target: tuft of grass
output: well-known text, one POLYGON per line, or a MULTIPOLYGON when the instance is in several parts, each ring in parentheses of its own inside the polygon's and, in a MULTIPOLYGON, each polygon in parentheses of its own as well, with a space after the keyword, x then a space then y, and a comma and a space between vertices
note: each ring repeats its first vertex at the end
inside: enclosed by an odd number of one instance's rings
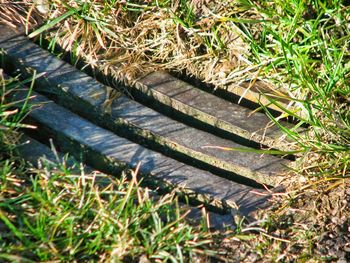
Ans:
POLYGON ((0 0, 0 25, 4 24, 13 28, 22 27, 26 25, 32 27, 36 27, 42 23, 42 16, 39 11, 35 7, 35 3, 39 3, 41 1, 47 1, 45 0, 34 0, 30 1, 16 0, 0 0))
POLYGON ((17 130, 21 128, 35 128, 34 126, 27 124, 22 124, 21 121, 23 120, 30 109, 30 105, 27 103, 29 98, 32 87, 33 81, 36 77, 35 75, 31 78, 23 81, 23 83, 32 83, 29 90, 28 96, 25 100, 21 109, 15 108, 15 103, 10 102, 6 99, 12 95, 15 90, 19 88, 19 82, 17 78, 9 78, 5 76, 1 68, 0 69, 0 148, 2 149, 1 153, 5 154, 6 151, 10 151, 15 145, 17 141, 17 130))
POLYGON ((209 234, 189 225, 184 219, 186 214, 181 211, 174 194, 165 195, 154 201, 153 194, 149 190, 141 188, 136 180, 136 171, 133 175, 131 182, 124 174, 120 179, 113 179, 108 176, 96 173, 92 174, 75 173, 63 163, 57 166, 56 169, 30 170, 22 163, 18 164, 8 160, 1 160, 0 165, 1 169, 0 212, 0 218, 2 233, 0 240, 0 258, 7 259, 15 256, 19 258, 27 258, 35 261, 70 260, 84 261, 88 260, 109 261, 119 261, 143 259, 158 261, 182 262, 215 254, 208 249, 211 239, 209 234))
POLYGON ((185 70, 188 74, 198 76, 208 82, 212 83, 228 73, 230 69, 246 62, 242 55, 248 47, 241 38, 239 29, 233 22, 217 14, 230 14, 235 9, 235 4, 213 1, 206 3, 199 1, 142 1, 78 1, 72 0, 68 1, 51 1, 51 12, 47 13, 46 23, 43 27, 31 33, 32 38, 47 29, 56 28, 50 37, 53 43, 57 43, 64 49, 71 51, 94 67, 97 67, 106 73, 110 73, 121 80, 130 83, 142 76, 154 70, 167 69, 181 72, 185 70))
MULTIPOLYGON (((260 77, 269 81, 277 87, 287 91, 289 95, 289 100, 298 107, 293 110, 289 109, 279 103, 277 97, 275 101, 270 98, 270 103, 278 107, 283 112, 299 121, 299 125, 309 125, 309 131, 301 135, 285 127, 280 127, 283 131, 297 142, 305 154, 302 166, 302 172, 319 176, 345 176, 349 173, 350 133, 350 117, 349 113, 350 105, 350 87, 348 79, 350 72, 350 65, 348 61, 350 54, 349 46, 350 32, 347 21, 349 17, 349 6, 340 1, 315 1, 311 3, 296 0, 267 2, 261 1, 243 1, 250 7, 248 16, 257 16, 266 20, 263 24, 247 24, 241 23, 240 25, 250 43, 252 52, 249 59, 255 63, 265 64, 260 70, 260 77), (310 163, 317 156, 317 163, 310 163)), ((274 120, 277 125, 279 120, 274 120)))

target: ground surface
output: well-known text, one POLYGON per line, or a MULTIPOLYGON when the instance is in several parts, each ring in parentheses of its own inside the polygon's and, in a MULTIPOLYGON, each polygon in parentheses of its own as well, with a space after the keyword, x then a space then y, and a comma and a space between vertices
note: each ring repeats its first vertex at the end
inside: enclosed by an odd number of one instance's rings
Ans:
MULTIPOLYGON (((50 20, 46 28, 53 28, 52 34, 48 34, 49 39, 54 39, 65 49, 74 52, 73 60, 79 56, 96 68, 115 76, 128 85, 147 70, 163 69, 183 71, 219 88, 247 80, 253 83, 258 79, 266 81, 274 87, 276 100, 269 101, 283 112, 283 116, 293 117, 301 124, 309 126, 311 132, 305 135, 295 134, 290 129, 283 129, 286 134, 295 140, 302 151, 298 160, 299 166, 294 175, 286 180, 287 194, 275 195, 276 205, 268 211, 261 213, 260 221, 255 224, 249 222, 241 223, 235 231, 216 238, 215 246, 226 259, 238 258, 245 262, 264 261, 318 261, 323 260, 349 262, 349 203, 350 122, 349 112, 350 106, 349 67, 349 1, 314 1, 310 3, 303 1, 267 1, 195 1, 193 8, 185 1, 149 1, 141 2, 115 1, 115 5, 103 6, 102 1, 90 1, 86 4, 75 1, 52 1, 51 11, 45 15, 61 19, 50 20), (279 105, 278 99, 286 100, 298 107, 292 108, 279 105)), ((26 11, 31 5, 13 4, 3 0, 1 8, 22 14, 17 22, 26 23, 26 11)), ((10 24, 13 17, 1 12, 2 22, 10 24)))

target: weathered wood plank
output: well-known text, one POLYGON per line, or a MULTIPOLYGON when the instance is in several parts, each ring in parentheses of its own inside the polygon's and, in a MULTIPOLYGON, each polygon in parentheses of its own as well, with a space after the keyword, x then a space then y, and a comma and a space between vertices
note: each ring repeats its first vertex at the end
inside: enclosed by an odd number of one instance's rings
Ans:
MULTIPOLYGON (((267 205, 267 196, 260 196, 254 192, 261 191, 214 175, 208 172, 187 165, 145 148, 126 139, 117 136, 111 132, 97 126, 58 105, 41 95, 34 93, 35 97, 30 101, 33 105, 42 105, 31 111, 29 115, 32 118, 40 125, 40 131, 46 130, 53 136, 56 144, 60 146, 63 150, 68 152, 97 169, 107 173, 113 174, 128 167, 134 168, 141 162, 140 175, 145 182, 154 183, 154 186, 162 188, 167 187, 175 188, 179 192, 187 194, 189 198, 214 206, 220 209, 237 209, 239 206, 239 211, 244 214, 248 214, 263 206, 267 205)), ((15 101, 23 99, 27 96, 27 91, 19 91, 13 99, 15 101)))
POLYGON ((288 105, 289 101, 287 100, 288 96, 285 91, 281 90, 274 90, 277 89, 270 84, 262 80, 258 80, 252 85, 248 82, 240 84, 241 85, 231 84, 228 85, 224 88, 218 88, 220 89, 224 89, 226 92, 234 94, 238 96, 243 96, 243 98, 256 104, 260 103, 264 105, 268 108, 280 112, 282 112, 280 108, 273 104, 271 104, 271 100, 276 100, 281 106, 292 109, 288 105))
MULTIPOLYGON (((201 121, 223 130, 237 135, 249 140, 266 145, 270 147, 282 150, 290 150, 290 146, 286 142, 282 132, 278 127, 272 124, 270 119, 265 114, 258 112, 252 114, 251 110, 218 97, 214 95, 199 89, 187 83, 176 78, 165 72, 158 71, 150 74, 135 83, 135 87, 140 90, 143 94, 147 94, 151 98, 161 102, 163 104, 170 106, 176 110, 201 121)), ((287 123, 282 123, 286 126, 292 126, 287 123)))
POLYGON ((58 162, 57 158, 61 159, 62 160, 64 155, 60 154, 56 156, 54 152, 45 145, 42 144, 26 135, 22 134, 20 138, 20 141, 15 150, 15 152, 25 160, 30 163, 35 167, 38 168, 42 167, 43 163, 54 164, 58 162))
MULTIPOLYGON (((53 152, 50 148, 34 139, 22 133, 21 138, 21 143, 17 147, 17 154, 36 168, 42 168, 44 164, 47 167, 57 167, 61 165, 63 160, 64 160, 66 167, 69 167, 70 171, 74 172, 81 173, 81 168, 79 163, 75 159, 70 156, 67 159, 61 152, 53 152)), ((228 227, 234 227, 234 222, 231 214, 218 214, 211 211, 207 211, 210 227, 216 229, 222 229, 228 227)), ((93 176, 97 179, 94 179, 96 184, 102 184, 102 186, 107 186, 110 182, 107 175, 95 170, 88 166, 84 165, 83 167, 85 176, 93 176)), ((180 206, 184 211, 190 211, 186 218, 198 224, 202 218, 202 214, 199 208, 180 203, 180 206)), ((159 198, 157 194, 152 192, 152 197, 159 198)))
MULTIPOLYGON (((163 151, 173 150, 200 161, 219 168, 254 180, 261 183, 272 185, 277 185, 284 170, 283 166, 288 164, 287 160, 282 160, 273 156, 233 151, 223 151, 216 149, 206 148, 202 146, 212 145, 236 148, 241 148, 242 146, 233 142, 185 125, 169 118, 128 98, 121 94, 111 102, 107 110, 105 104, 111 89, 97 82, 90 77, 39 48, 22 36, 17 36, 0 41, 0 48, 4 49, 14 66, 22 69, 22 73, 29 74, 34 70, 47 73, 45 78, 41 78, 36 81, 41 91, 54 95, 59 103, 87 118, 129 139, 146 140, 145 144, 149 146, 158 144, 166 147, 163 151)), ((236 108, 229 108, 225 110, 240 114, 236 108)), ((248 114, 247 109, 242 114, 248 114)), ((192 104, 191 99, 187 103, 192 104)))
MULTIPOLYGON (((47 146, 25 134, 19 134, 20 139, 15 149, 14 153, 23 158, 26 162, 30 163, 33 167, 41 169, 41 168, 46 167, 54 169, 56 168, 64 162, 65 166, 70 169, 71 172, 79 174, 81 173, 81 165, 83 165, 83 169, 85 174, 90 174, 97 173, 101 174, 100 172, 95 170, 90 167, 79 162, 72 156, 67 156, 60 152, 55 149, 51 149, 47 146)), ((101 178, 107 176, 106 175, 100 176, 97 182, 102 183, 106 181, 101 178)), ((53 147, 57 147, 54 144, 53 147)))

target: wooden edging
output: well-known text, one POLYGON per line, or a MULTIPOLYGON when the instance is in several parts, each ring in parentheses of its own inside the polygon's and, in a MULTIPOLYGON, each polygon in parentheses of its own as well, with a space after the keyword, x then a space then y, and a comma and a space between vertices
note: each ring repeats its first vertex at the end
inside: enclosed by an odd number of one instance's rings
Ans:
MULTIPOLYGON (((31 42, 23 35, 0 38, 0 46, 6 53, 3 58, 7 58, 7 64, 12 64, 14 68, 19 68, 24 75, 30 76, 35 71, 39 73, 47 72, 45 76, 36 80, 37 89, 55 98, 58 102, 101 126, 105 127, 122 136, 144 142, 147 146, 158 145, 165 148, 161 150, 165 153, 172 151, 171 155, 178 152, 193 159, 232 173, 231 179, 235 180, 235 174, 251 179, 263 184, 274 185, 278 184, 288 162, 273 156, 235 151, 225 151, 202 147, 208 145, 222 146, 230 148, 245 148, 240 145, 229 140, 223 139, 203 131, 185 125, 175 121, 120 94, 116 94, 112 89, 97 82, 89 76, 58 59, 31 42)), ((225 110, 235 112, 238 110, 229 108, 225 110)), ((243 115, 247 113, 245 109, 243 115)))
MULTIPOLYGON (((166 189, 175 189, 180 195, 185 195, 189 198, 224 211, 228 209, 239 209, 240 213, 248 215, 258 208, 267 205, 268 195, 261 195, 263 191, 222 178, 205 171, 189 166, 143 147, 97 126, 58 105, 41 95, 34 93, 30 103, 34 105, 41 105, 31 111, 29 115, 39 126, 38 132, 44 132, 51 135, 54 139, 55 145, 59 145, 62 150, 70 153, 95 168, 109 174, 117 174, 125 168, 134 168, 141 162, 140 179, 152 187, 169 191, 166 189)), ((28 90, 17 91, 12 101, 22 101, 27 98, 28 90)))
MULTIPOLYGON (((100 172, 78 162, 73 158, 69 156, 67 157, 62 153, 52 149, 32 138, 24 134, 20 134, 20 141, 16 149, 16 153, 36 168, 51 167, 57 167, 64 161, 65 165, 74 172, 76 171, 79 175, 84 169, 84 176, 91 176, 96 177, 95 183, 104 185, 109 183, 110 181, 106 179, 107 175, 100 172)), ((234 222, 231 214, 220 214, 210 211, 205 214, 208 216, 209 227, 216 229, 223 229, 229 227, 233 227, 234 222)), ((187 217, 189 220, 199 223, 203 216, 200 209, 196 207, 194 207, 180 203, 181 207, 186 210, 191 210, 187 217)))
MULTIPOLYGON (((147 96, 148 100, 154 100, 170 107, 175 110, 200 121, 227 132, 269 147, 285 151, 291 151, 291 145, 287 142, 285 137, 281 131, 265 114, 258 112, 252 113, 252 110, 223 99, 212 94, 201 90, 162 71, 158 71, 150 74, 134 83, 134 87, 147 96)), ((280 122, 285 126, 292 127, 290 123, 280 122)))

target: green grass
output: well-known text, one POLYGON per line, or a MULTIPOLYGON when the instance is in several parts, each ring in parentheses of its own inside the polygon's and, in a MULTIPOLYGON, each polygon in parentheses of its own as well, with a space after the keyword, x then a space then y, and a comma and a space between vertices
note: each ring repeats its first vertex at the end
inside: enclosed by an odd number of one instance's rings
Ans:
POLYGON ((271 103, 280 108, 282 112, 309 126, 311 130, 306 134, 300 135, 282 126, 283 131, 296 141, 306 154, 319 155, 319 161, 309 169, 303 169, 304 173, 313 170, 313 176, 345 176, 349 174, 350 137, 350 118, 349 109, 350 87, 349 83, 350 65, 348 61, 350 54, 349 46, 350 42, 350 32, 347 22, 349 18, 349 7, 342 5, 342 1, 315 1, 308 3, 304 1, 292 0, 288 1, 275 1, 270 3, 262 1, 245 1, 245 5, 250 8, 250 15, 259 16, 267 20, 261 24, 257 36, 251 33, 258 30, 253 26, 242 23, 240 25, 251 46, 251 54, 248 58, 255 63, 265 64, 260 70, 260 77, 287 91, 289 100, 296 105, 297 110, 288 109, 276 100, 271 100, 271 103))
POLYGON ((24 165, 19 165, 3 159, 0 164, 1 169, 0 218, 2 225, 2 234, 0 240, 0 258, 4 259, 14 257, 30 258, 34 261, 60 260, 64 261, 79 260, 92 260, 109 261, 136 260, 142 256, 151 260, 156 260, 176 262, 183 262, 214 253, 206 248, 210 241, 210 236, 189 225, 184 220, 185 215, 180 210, 174 195, 164 195, 155 202, 148 191, 140 188, 137 182, 128 180, 124 177, 114 180, 104 175, 94 174, 76 174, 62 164, 56 170, 32 171, 28 174, 24 165), (103 179, 104 185, 97 183, 103 179))
MULTIPOLYGON (((5 78, 2 70, 0 67, 0 148, 3 155, 5 151, 10 151, 15 144, 16 140, 16 131, 20 128, 34 128, 30 125, 22 124, 21 122, 30 108, 30 106, 25 102, 23 103, 23 107, 20 109, 14 107, 15 103, 10 102, 6 99, 12 94, 14 90, 18 88, 18 80, 15 78, 5 78)), ((23 83, 31 83, 31 79, 23 80, 23 83)), ((33 89, 31 85, 30 90, 33 89)), ((30 96, 30 94, 27 95, 30 96)))

